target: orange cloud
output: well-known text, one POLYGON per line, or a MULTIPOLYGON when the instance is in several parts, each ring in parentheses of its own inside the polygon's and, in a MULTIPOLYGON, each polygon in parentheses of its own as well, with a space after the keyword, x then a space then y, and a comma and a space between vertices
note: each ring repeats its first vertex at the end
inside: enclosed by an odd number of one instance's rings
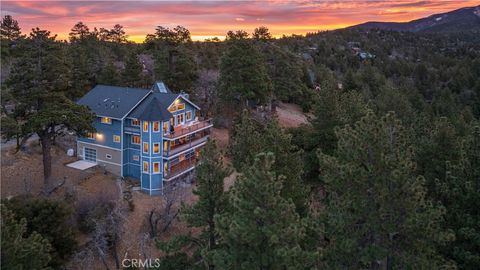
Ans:
POLYGON ((120 1, 2 1, 1 15, 9 14, 18 20, 24 32, 28 32, 31 28, 36 27, 47 29, 57 34, 59 39, 66 39, 72 26, 80 20, 91 28, 96 27, 104 27, 109 28, 118 23, 124 26, 131 40, 141 42, 147 33, 153 33, 156 26, 174 27, 178 25, 183 25, 191 31, 193 39, 199 40, 216 36, 223 37, 227 31, 242 29, 250 32, 259 25, 268 26, 274 36, 297 34, 304 34, 308 32, 341 28, 367 21, 406 21, 467 6, 478 5, 478 1, 433 0, 429 1, 401 0, 397 1, 379 0, 372 1, 366 0, 360 1, 356 0, 338 1, 332 0, 302 1, 290 1, 272 0, 270 1, 216 1, 193 2, 120 1))

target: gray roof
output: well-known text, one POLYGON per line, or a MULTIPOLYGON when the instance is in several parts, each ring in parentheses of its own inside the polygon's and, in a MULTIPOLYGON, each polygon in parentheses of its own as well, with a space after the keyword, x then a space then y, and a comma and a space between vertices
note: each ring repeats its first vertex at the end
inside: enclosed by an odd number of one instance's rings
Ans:
POLYGON ((138 103, 151 91, 146 89, 111 86, 101 85, 97 85, 77 102, 79 104, 88 106, 93 112, 99 116, 103 116, 121 119, 138 103))
POLYGON ((153 121, 159 120, 163 121, 167 121, 171 118, 171 113, 167 109, 175 100, 180 94, 168 93, 163 93, 153 92, 137 107, 129 114, 129 117, 135 118, 140 120, 153 121))

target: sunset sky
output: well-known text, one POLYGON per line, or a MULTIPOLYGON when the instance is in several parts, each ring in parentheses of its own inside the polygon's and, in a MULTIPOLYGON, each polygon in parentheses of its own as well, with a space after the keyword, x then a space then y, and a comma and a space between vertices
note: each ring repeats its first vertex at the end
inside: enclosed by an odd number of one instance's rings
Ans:
POLYGON ((168 27, 182 25, 189 29, 194 40, 200 40, 216 36, 222 39, 228 30, 244 30, 250 33, 256 27, 263 25, 267 26, 274 36, 278 37, 284 34, 303 34, 319 30, 336 29, 368 21, 408 21, 433 14, 440 13, 463 7, 478 5, 478 1, 451 1, 447 0, 425 1, 399 0, 401 1, 365 0, 332 1, 328 0, 306 1, 284 1, 280 0, 264 1, 147 1, 8 1, 2 0, 1 5, 1 15, 11 14, 18 21, 23 32, 29 32, 32 27, 38 27, 49 30, 58 35, 58 39, 66 39, 70 30, 75 23, 81 21, 88 25, 91 29, 100 27, 109 28, 118 23, 124 26, 130 40, 141 42, 147 33, 153 33, 156 26, 160 25, 168 27))

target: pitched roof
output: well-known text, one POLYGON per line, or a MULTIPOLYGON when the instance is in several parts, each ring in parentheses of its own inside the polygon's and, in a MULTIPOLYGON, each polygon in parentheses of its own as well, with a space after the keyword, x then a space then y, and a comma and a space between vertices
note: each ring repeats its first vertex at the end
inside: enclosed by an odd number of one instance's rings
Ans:
POLYGON ((140 120, 153 121, 158 120, 167 121, 171 118, 171 114, 168 110, 168 108, 180 94, 167 93, 163 93, 153 92, 138 106, 129 114, 129 117, 135 118, 140 120))
POLYGON ((145 89, 101 85, 97 85, 77 102, 79 104, 88 106, 94 113, 100 116, 103 116, 121 119, 129 113, 134 106, 140 102, 150 91, 145 89))

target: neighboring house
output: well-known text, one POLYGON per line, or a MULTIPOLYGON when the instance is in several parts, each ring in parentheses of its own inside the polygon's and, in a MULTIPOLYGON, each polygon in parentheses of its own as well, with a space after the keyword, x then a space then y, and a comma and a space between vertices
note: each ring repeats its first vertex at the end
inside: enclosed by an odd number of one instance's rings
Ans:
POLYGON ((86 137, 79 137, 77 141, 77 150, 78 156, 87 161, 93 162, 105 167, 108 171, 123 177, 129 177, 139 180, 143 191, 151 195, 160 194, 165 184, 191 177, 200 148, 206 143, 212 125, 211 121, 200 121, 197 116, 198 106, 191 102, 186 94, 174 94, 161 82, 156 82, 150 90, 144 89, 97 85, 78 101, 79 104, 88 106, 96 115, 95 125, 97 132, 86 137))

